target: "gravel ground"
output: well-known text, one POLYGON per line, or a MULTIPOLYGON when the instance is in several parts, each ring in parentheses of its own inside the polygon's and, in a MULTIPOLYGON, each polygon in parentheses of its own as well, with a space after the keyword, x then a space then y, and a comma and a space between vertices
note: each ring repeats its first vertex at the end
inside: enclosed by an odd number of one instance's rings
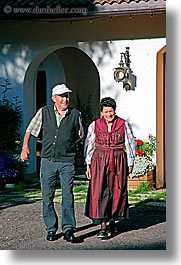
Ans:
MULTIPOLYGON (((100 226, 93 226, 88 218, 84 216, 84 204, 75 204, 75 208, 77 224, 77 231, 75 234, 78 240, 74 243, 71 243, 64 241, 61 233, 61 223, 57 236, 57 240, 53 242, 46 241, 46 232, 42 216, 42 202, 38 201, 34 203, 27 201, 28 203, 20 201, 13 205, 4 204, 0 211, 0 249, 3 250, 166 250, 166 207, 145 206, 131 207, 130 210, 130 218, 116 224, 119 232, 116 236, 107 240, 101 240, 96 236, 99 230, 100 226)), ((61 222, 61 204, 56 202, 55 207, 61 222)))

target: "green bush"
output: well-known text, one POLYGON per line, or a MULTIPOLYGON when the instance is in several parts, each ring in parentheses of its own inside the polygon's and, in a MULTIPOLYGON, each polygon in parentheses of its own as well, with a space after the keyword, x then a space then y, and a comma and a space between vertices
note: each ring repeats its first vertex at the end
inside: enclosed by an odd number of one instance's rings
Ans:
POLYGON ((7 100, 1 100, 0 103, 0 150, 4 150, 12 152, 15 152, 17 148, 18 144, 20 140, 20 134, 19 132, 21 124, 21 114, 20 110, 7 100))
POLYGON ((2 98, 0 101, 0 184, 2 185, 8 183, 16 183, 22 179, 24 175, 25 168, 27 165, 27 163, 23 163, 20 158, 20 135, 21 119, 22 115, 21 108, 19 105, 18 97, 15 97, 15 103, 8 100, 6 96, 6 92, 12 88, 8 87, 10 84, 8 80, 5 80, 5 85, 0 85, 4 89, 2 93, 2 98))

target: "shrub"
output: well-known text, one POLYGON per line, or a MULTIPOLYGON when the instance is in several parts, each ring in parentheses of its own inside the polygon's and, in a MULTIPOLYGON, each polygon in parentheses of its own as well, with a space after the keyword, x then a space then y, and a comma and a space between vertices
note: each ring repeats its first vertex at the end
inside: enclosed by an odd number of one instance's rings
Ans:
POLYGON ((15 103, 8 100, 6 96, 6 92, 11 89, 9 86, 10 84, 8 80, 5 80, 5 84, 0 86, 3 87, 2 98, 0 101, 0 187, 7 183, 16 183, 23 177, 25 169, 28 163, 23 163, 20 158, 20 134, 21 118, 22 114, 21 111, 21 107, 19 106, 19 102, 18 97, 15 97, 15 103))
POLYGON ((19 132, 21 124, 21 113, 19 109, 7 100, 0 100, 0 146, 0 150, 6 150, 11 152, 15 152, 17 148, 17 143, 19 142, 20 138, 20 134, 19 132))
POLYGON ((0 151, 0 186, 2 186, 7 183, 16 183, 18 180, 18 170, 16 168, 14 159, 13 155, 9 153, 4 151, 0 151))

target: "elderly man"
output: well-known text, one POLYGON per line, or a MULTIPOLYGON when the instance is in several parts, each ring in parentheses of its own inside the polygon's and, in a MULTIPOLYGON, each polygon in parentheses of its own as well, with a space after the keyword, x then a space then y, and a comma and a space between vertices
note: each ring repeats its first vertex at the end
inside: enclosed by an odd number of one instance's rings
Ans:
POLYGON ((72 92, 66 85, 63 84, 57 85, 52 89, 52 99, 54 103, 50 106, 45 106, 38 110, 38 111, 31 121, 25 133, 21 155, 21 160, 27 160, 29 157, 30 151, 28 146, 31 135, 37 137, 42 129, 42 145, 41 158, 40 175, 43 203, 43 216, 46 227, 47 233, 46 239, 53 242, 56 238, 56 233, 58 229, 58 218, 54 206, 54 202, 53 202, 56 186, 57 175, 59 176, 62 190, 62 231, 64 235, 64 239, 69 242, 74 242, 75 238, 74 233, 76 229, 76 223, 74 211, 73 182, 75 174, 75 145, 84 135, 83 127, 81 121, 81 115, 79 111, 69 106, 70 100, 70 93, 72 92))

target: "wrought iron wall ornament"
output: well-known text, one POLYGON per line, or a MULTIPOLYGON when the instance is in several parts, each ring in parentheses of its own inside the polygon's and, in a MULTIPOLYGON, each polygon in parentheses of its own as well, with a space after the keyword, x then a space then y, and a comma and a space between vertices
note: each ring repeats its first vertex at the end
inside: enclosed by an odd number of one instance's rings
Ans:
POLYGON ((121 58, 119 63, 119 67, 115 68, 114 69, 114 78, 116 82, 123 82, 123 89, 127 90, 126 91, 130 90, 134 90, 134 87, 131 80, 130 76, 132 72, 131 69, 130 65, 131 61, 130 60, 129 47, 126 47, 126 49, 125 53, 121 52, 121 58))

